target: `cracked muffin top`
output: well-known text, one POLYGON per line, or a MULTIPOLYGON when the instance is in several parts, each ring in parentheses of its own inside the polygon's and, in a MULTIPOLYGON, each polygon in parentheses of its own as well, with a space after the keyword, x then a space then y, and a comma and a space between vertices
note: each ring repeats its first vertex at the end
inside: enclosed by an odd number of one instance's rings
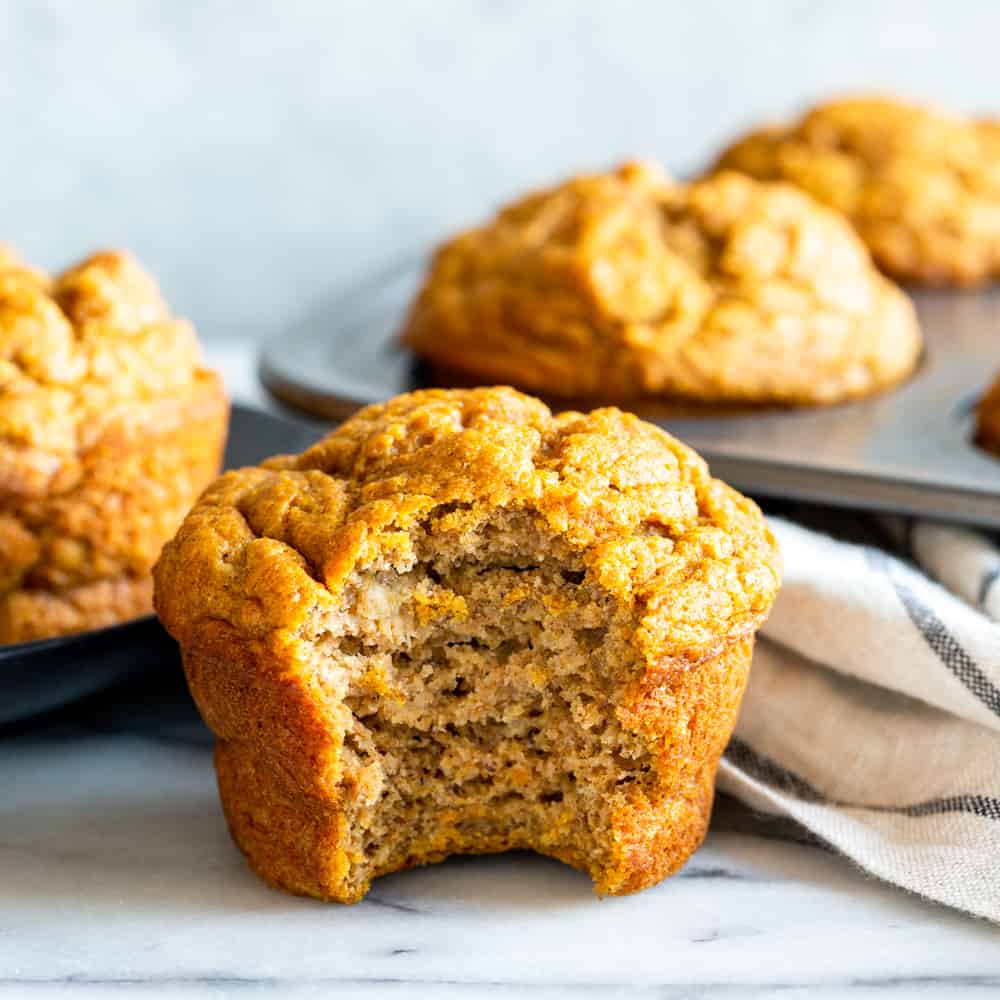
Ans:
POLYGON ((788 180, 850 218, 883 270, 901 279, 920 283, 969 285, 1000 277, 1000 126, 995 122, 962 118, 938 109, 875 96, 843 99, 819 105, 792 124, 762 128, 747 135, 724 152, 717 163, 720 168, 740 170, 762 180, 788 180))
POLYGON ((769 610, 779 583, 777 546, 756 505, 710 475, 702 459, 663 430, 613 408, 553 415, 543 403, 507 387, 469 390, 424 390, 364 409, 302 455, 275 458, 259 466, 227 473, 205 492, 165 550, 155 570, 157 610, 169 631, 187 648, 200 630, 224 622, 247 642, 264 644, 288 660, 318 614, 344 611, 351 575, 383 570, 406 574, 428 547, 471 550, 497 514, 524 511, 554 544, 579 554, 591 581, 621 604, 642 610, 643 622, 634 639, 651 670, 700 661, 757 629, 769 610))
MULTIPOLYGON (((99 253, 54 278, 21 263, 8 249, 0 247, 0 492, 28 497, 69 488, 80 478, 82 456, 127 406, 182 398, 191 392, 202 373, 200 352, 193 328, 185 322, 171 317, 153 281, 128 254, 114 251, 99 253)), ((133 411, 134 433, 141 433, 141 421, 133 411)), ((149 420, 166 418, 149 407, 149 420)))
POLYGON ((738 173, 725 173, 690 184, 675 184, 655 165, 632 163, 606 174, 581 176, 512 204, 483 226, 461 234, 439 249, 402 332, 404 343, 436 366, 481 380, 504 381, 548 395, 613 399, 652 395, 710 402, 818 404, 869 394, 908 375, 919 355, 920 339, 913 309, 906 297, 873 267, 869 254, 849 225, 838 215, 790 185, 762 183, 738 173))

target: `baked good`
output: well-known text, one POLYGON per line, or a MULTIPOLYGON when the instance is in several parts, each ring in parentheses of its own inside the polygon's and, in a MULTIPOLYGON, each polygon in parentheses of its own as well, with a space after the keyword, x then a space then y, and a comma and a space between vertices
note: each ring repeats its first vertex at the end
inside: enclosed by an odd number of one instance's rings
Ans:
POLYGON ((99 253, 53 279, 20 263, 8 249, 0 250, 0 643, 13 643, 105 626, 152 611, 151 565, 200 491, 218 472, 229 407, 219 378, 202 367, 195 333, 188 324, 171 318, 152 281, 127 254, 99 253))
POLYGON ((348 903, 361 899, 375 876, 454 855, 532 848, 589 872, 599 893, 620 894, 650 886, 678 868, 702 840, 708 823, 716 766, 734 723, 757 629, 768 612, 779 583, 777 547, 756 505, 709 475, 703 460, 669 434, 615 408, 553 416, 545 405, 508 388, 418 391, 363 410, 306 452, 226 474, 204 493, 155 568, 157 613, 180 645, 192 694, 217 739, 216 766, 221 798, 232 835, 260 876, 286 890, 348 903))
POLYGON ((788 126, 766 127, 750 133, 724 152, 717 165, 724 169, 737 169, 763 180, 788 180, 850 218, 883 271, 904 281, 938 285, 971 285, 1000 277, 1000 129, 995 121, 978 121, 953 115, 942 110, 883 97, 853 97, 819 105, 788 126))
POLYGON ((976 442, 982 447, 1000 456, 1000 376, 998 376, 989 389, 979 401, 976 412, 976 442))
POLYGON ((406 344, 432 364, 485 381, 503 381, 550 396, 619 400, 652 395, 713 403, 821 404, 870 394, 909 375, 919 354, 920 338, 912 306, 902 293, 875 270, 863 245, 840 217, 788 185, 764 184, 733 172, 688 185, 673 184, 657 166, 629 163, 610 174, 578 177, 514 203, 485 225, 457 236, 437 252, 425 283, 408 316, 402 336, 406 344))

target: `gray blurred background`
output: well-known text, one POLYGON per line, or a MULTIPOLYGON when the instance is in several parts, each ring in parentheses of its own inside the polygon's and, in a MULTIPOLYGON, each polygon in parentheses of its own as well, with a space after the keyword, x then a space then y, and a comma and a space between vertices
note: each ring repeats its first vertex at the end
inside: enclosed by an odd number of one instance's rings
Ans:
POLYGON ((695 169, 733 133, 761 117, 781 116, 820 96, 851 89, 885 89, 967 110, 1000 110, 1000 4, 992 0, 771 0, 603 2, 596 0, 438 0, 423 2, 291 0, 270 3, 166 0, 0 0, 0 239, 16 245, 34 262, 53 269, 98 246, 127 245, 156 273, 175 308, 195 320, 205 337, 274 335, 313 300, 389 257, 436 240, 528 186, 639 154, 658 157, 677 173, 695 169))

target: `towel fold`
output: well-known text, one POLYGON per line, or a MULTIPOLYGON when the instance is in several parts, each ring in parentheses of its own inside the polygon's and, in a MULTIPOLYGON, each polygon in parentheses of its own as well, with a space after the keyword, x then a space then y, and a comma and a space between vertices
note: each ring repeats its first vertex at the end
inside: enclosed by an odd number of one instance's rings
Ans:
POLYGON ((781 518, 772 518, 785 560, 785 584, 760 640, 737 729, 720 768, 719 787, 757 809, 792 818, 873 875, 953 907, 1000 922, 1000 551, 988 537, 966 529, 899 518, 869 518, 887 547, 840 541, 781 518))

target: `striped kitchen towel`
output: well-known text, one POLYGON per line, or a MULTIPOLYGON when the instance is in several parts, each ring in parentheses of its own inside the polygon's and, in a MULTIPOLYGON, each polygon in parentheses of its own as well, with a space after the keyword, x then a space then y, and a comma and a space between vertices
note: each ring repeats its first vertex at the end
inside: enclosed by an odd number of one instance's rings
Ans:
POLYGON ((965 529, 899 519, 873 519, 896 549, 839 541, 779 517, 773 520, 785 560, 785 584, 760 640, 737 729, 720 769, 719 787, 757 809, 794 819, 871 874, 932 899, 1000 922, 1000 550, 986 537, 965 529))

